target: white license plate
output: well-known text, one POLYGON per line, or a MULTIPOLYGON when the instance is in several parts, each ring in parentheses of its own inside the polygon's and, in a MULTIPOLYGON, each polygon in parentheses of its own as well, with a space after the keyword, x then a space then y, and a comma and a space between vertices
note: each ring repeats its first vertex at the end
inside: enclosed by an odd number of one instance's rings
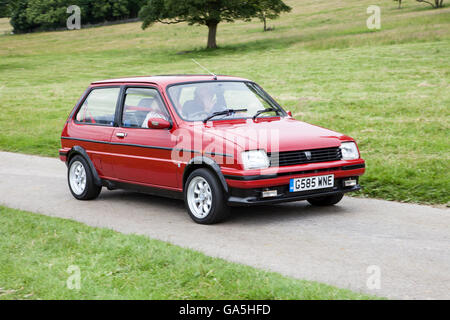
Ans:
POLYGON ((322 176, 318 176, 299 178, 291 179, 290 183, 289 192, 295 192, 313 190, 326 188, 330 188, 334 186, 334 175, 324 175, 322 176))

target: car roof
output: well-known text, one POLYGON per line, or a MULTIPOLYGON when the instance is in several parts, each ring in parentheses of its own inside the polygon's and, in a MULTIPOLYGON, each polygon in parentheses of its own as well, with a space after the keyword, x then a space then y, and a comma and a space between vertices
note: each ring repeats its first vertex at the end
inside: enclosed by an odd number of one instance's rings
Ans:
MULTIPOLYGON (((116 83, 150 83, 165 86, 172 84, 190 82, 207 81, 211 81, 215 80, 213 75, 190 74, 182 74, 178 75, 168 75, 146 76, 129 77, 110 79, 92 82, 91 85, 96 85, 116 83)), ((248 79, 237 77, 222 75, 216 75, 217 81, 249 81, 248 79)))

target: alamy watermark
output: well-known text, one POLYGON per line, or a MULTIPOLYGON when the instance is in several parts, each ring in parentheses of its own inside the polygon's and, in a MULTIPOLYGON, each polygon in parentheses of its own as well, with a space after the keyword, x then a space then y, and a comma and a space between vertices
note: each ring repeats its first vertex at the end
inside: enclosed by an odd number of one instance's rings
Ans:
MULTIPOLYGON (((176 143, 171 153, 171 161, 176 165, 189 162, 192 157, 191 153, 193 152, 197 155, 192 159, 193 163, 202 163, 202 156, 206 156, 220 165, 225 164, 243 164, 243 160, 240 153, 235 148, 236 145, 241 146, 242 150, 270 150, 270 162, 278 162, 279 158, 280 142, 281 131, 278 129, 263 129, 255 130, 244 128, 236 128, 231 134, 229 131, 211 127, 207 134, 203 130, 203 123, 197 122, 193 126, 193 130, 178 128, 172 132, 172 138, 176 143)), ((274 174, 278 172, 279 167, 275 166, 274 167, 266 168, 264 174, 274 174)))
POLYGON ((67 279, 66 284, 68 289, 71 290, 80 290, 81 288, 81 271, 78 265, 70 265, 67 270, 67 271, 70 275, 67 279))
POLYGON ((372 265, 367 267, 366 272, 366 273, 370 275, 366 281, 366 285, 369 290, 377 290, 381 289, 381 268, 377 265, 372 265))
POLYGON ((366 22, 367 27, 370 31, 375 29, 377 30, 381 29, 381 9, 379 6, 375 5, 370 5, 367 9, 367 14, 371 14, 370 15, 366 22))
POLYGON ((75 5, 72 5, 68 7, 66 13, 71 14, 67 19, 66 23, 67 29, 72 30, 77 30, 81 29, 81 10, 79 6, 75 5))
MULTIPOLYGON (((365 12, 370 15, 366 21, 367 28, 370 30, 377 30, 381 29, 381 8, 377 5, 370 5, 365 12)), ((72 30, 77 30, 81 29, 81 8, 76 5, 72 5, 68 7, 66 12, 71 15, 67 19, 66 23, 67 29, 72 30)))

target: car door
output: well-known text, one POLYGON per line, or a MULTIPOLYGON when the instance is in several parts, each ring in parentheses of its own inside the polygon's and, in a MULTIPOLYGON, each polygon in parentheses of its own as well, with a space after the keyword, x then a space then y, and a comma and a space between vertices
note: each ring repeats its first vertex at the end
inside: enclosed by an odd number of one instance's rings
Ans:
POLYGON ((104 87, 92 88, 78 110, 74 117, 74 125, 69 127, 67 139, 73 140, 73 145, 77 145, 84 148, 95 167, 100 177, 105 178, 109 178, 113 176, 113 159, 110 155, 110 144, 111 137, 114 131, 116 112, 120 90, 120 86, 110 86, 104 87))
POLYGON ((153 119, 159 115, 164 119, 171 121, 170 116, 157 88, 153 87, 124 87, 119 127, 115 128, 111 140, 111 146, 114 156, 114 171, 116 178, 125 182, 135 183, 177 189, 177 164, 171 160, 172 150, 176 144, 172 128, 160 129, 146 128, 145 121, 150 112, 153 119))

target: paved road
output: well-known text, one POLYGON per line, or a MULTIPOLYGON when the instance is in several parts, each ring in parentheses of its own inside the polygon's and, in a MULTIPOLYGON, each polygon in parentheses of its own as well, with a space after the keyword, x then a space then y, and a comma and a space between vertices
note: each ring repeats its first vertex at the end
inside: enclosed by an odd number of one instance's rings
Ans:
POLYGON ((314 208, 303 202, 252 208, 239 208, 233 211, 232 219, 219 225, 205 226, 194 224, 185 212, 183 203, 179 201, 122 191, 103 191, 99 199, 88 202, 77 201, 70 195, 66 182, 66 166, 55 159, 0 152, 0 204, 11 207, 79 221, 92 226, 106 227, 125 233, 141 234, 185 247, 196 249, 210 255, 304 279, 320 281, 345 288, 392 298, 413 299, 450 299, 450 210, 370 199, 345 198, 339 205, 331 208, 314 208), (367 279, 376 273, 376 268, 380 271, 380 289, 367 288, 367 279), (378 266, 372 269, 368 270, 368 266, 378 266))

